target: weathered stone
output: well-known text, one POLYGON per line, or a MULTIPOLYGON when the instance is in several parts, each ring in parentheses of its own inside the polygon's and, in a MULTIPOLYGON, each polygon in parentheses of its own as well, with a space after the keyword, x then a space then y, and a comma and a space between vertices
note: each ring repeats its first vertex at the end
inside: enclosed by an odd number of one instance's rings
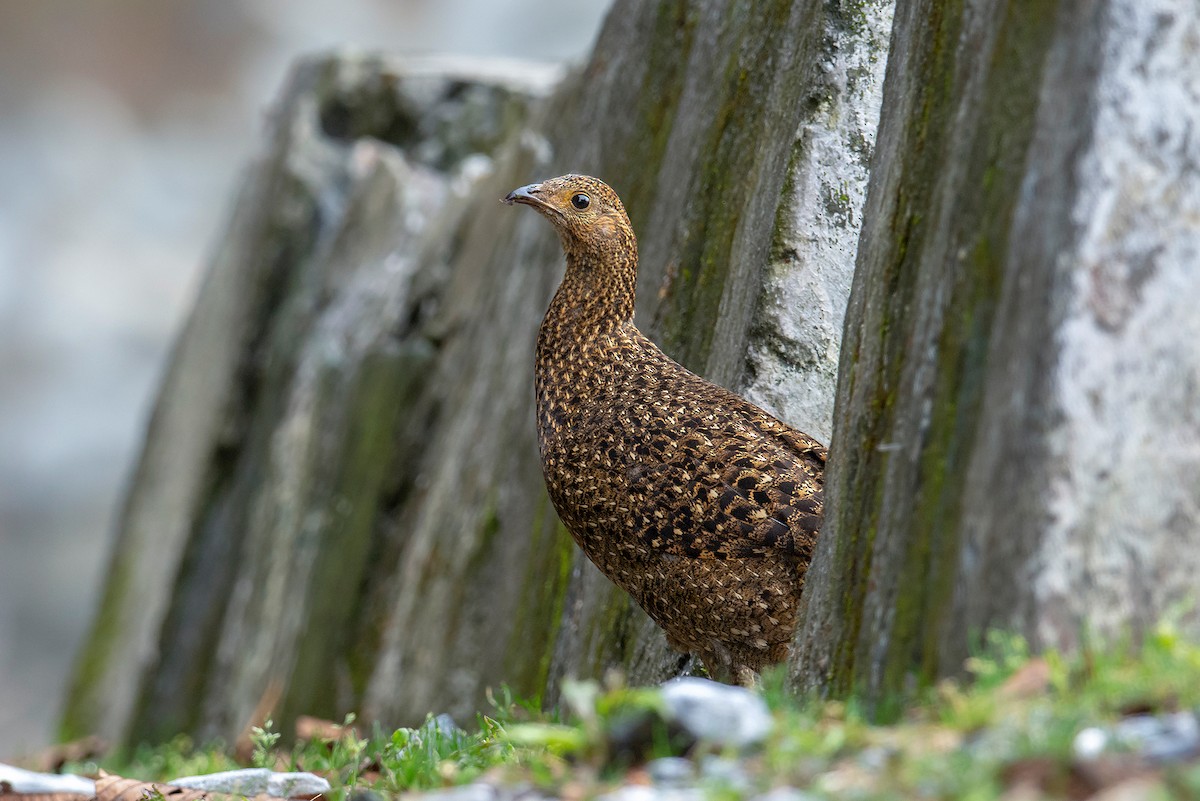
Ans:
POLYGON ((679 788, 688 786, 693 784, 696 776, 696 766, 691 760, 681 757, 664 757, 649 761, 645 767, 646 771, 654 785, 663 788, 679 788))
POLYGON ((1073 750, 1077 758, 1084 760, 1096 760, 1107 750, 1114 748, 1122 753, 1129 753, 1149 763, 1168 763, 1192 760, 1200 755, 1200 723, 1194 711, 1130 716, 1107 728, 1091 727, 1081 730, 1073 740, 1073 750))
POLYGON ((87 797, 95 796, 95 784, 93 780, 81 776, 40 773, 0 763, 0 783, 5 783, 11 786, 14 793, 36 794, 72 793, 87 797))
POLYGON ((846 306, 852 280, 868 180, 868 169, 874 148, 894 5, 893 0, 833 3, 823 20, 824 31, 813 81, 793 150, 762 290, 749 338, 745 396, 826 444, 830 443, 837 369, 846 306))
POLYGON ((922 678, 959 670, 973 637, 994 626, 1021 632, 1036 646, 1077 647, 1083 638, 1137 635, 1167 611, 1182 609, 1182 626, 1200 629, 1194 596, 1200 541, 1200 351, 1196 348, 1200 227, 1200 140, 1190 134, 1200 123, 1200 7, 1185 0, 1115 0, 1099 4, 1066 0, 1034 6, 1002 0, 963 4, 917 0, 898 7, 879 134, 842 354, 824 534, 805 589, 809 608, 795 648, 798 679, 844 691, 858 685, 879 700, 922 678))
POLYGON ((771 732, 773 722, 766 704, 761 697, 742 687, 731 686, 696 677, 683 677, 666 682, 662 688, 663 701, 669 718, 683 726, 686 731, 699 740, 721 747, 745 748, 760 742, 771 732))
POLYGON ((278 772, 265 768, 244 769, 184 777, 165 782, 171 785, 210 792, 225 793, 251 798, 263 794, 278 798, 309 797, 330 792, 331 786, 328 780, 308 772, 278 772))
MULTIPOLYGON (((233 738, 262 699, 274 699, 284 723, 299 710, 330 716, 354 705, 364 647, 356 627, 372 625, 359 597, 364 583, 383 581, 400 545, 389 509, 413 491, 419 475, 416 453, 440 402, 426 384, 442 336, 427 325, 446 275, 435 268, 415 270, 426 242, 436 255, 461 218, 463 199, 455 194, 456 175, 422 167, 389 138, 389 106, 420 117, 421 102, 437 105, 454 86, 453 74, 406 82, 403 63, 374 58, 333 57, 301 64, 274 119, 270 145, 246 185, 166 376, 121 523, 121 534, 96 627, 78 668, 64 723, 67 732, 99 730, 112 737, 159 738, 184 730, 233 738)), ((526 90, 511 77, 476 90, 497 95, 494 105, 527 111, 545 87, 545 70, 532 67, 526 90)))

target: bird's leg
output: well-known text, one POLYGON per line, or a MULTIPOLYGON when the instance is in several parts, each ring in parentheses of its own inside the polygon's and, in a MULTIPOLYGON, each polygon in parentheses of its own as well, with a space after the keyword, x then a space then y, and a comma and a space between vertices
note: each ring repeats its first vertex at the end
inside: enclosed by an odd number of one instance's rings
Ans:
POLYGON ((736 684, 752 691, 757 691, 762 689, 762 683, 760 674, 748 666, 743 664, 736 667, 733 672, 736 679, 736 684))
POLYGON ((720 641, 712 640, 708 651, 698 654, 710 678, 716 681, 728 684, 734 683, 733 662, 732 656, 727 648, 720 641))

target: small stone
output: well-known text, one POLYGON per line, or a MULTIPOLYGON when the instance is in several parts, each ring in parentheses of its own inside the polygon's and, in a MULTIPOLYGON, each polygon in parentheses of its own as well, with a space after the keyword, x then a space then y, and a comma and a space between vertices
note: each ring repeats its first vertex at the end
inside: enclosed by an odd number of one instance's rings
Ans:
POLYGON ((95 783, 90 779, 76 775, 39 773, 0 763, 0 782, 7 782, 15 793, 36 794, 65 793, 74 793, 90 797, 95 795, 95 783))
POLYGON ((661 688, 669 717, 698 739, 717 746, 730 746, 744 748, 761 742, 771 732, 773 721, 764 700, 745 688, 726 685, 695 677, 683 677, 666 682, 661 688))
POLYGON ((701 759, 700 768, 700 774, 703 779, 744 795, 751 788, 751 781, 741 761, 713 755, 708 755, 701 759))
POLYGON ((647 763, 645 767, 653 785, 658 787, 675 788, 691 785, 695 778, 695 766, 690 760, 680 757, 667 757, 653 760, 647 763))
POLYGON ((218 792, 251 797, 262 794, 283 798, 330 793, 331 787, 327 780, 309 772, 275 772, 265 768, 249 768, 203 775, 183 777, 172 780, 167 784, 210 792, 218 792))
POLYGON ((1076 757, 1082 760, 1094 760, 1115 743, 1140 758, 1157 763, 1171 763, 1184 761, 1200 756, 1200 721, 1192 711, 1154 715, 1138 715, 1127 718, 1108 728, 1091 727, 1080 731, 1075 737, 1073 748, 1076 757))
POLYGON ((1104 750, 1107 745, 1109 737, 1103 729, 1096 727, 1089 727, 1078 732, 1073 741, 1073 752, 1078 759, 1085 760, 1091 760, 1097 758, 1104 750))
POLYGON ((1138 715, 1121 721, 1113 727, 1114 739, 1134 750, 1142 757, 1155 762, 1163 763, 1184 761, 1200 754, 1200 723, 1193 712, 1179 712, 1159 715, 1138 715))

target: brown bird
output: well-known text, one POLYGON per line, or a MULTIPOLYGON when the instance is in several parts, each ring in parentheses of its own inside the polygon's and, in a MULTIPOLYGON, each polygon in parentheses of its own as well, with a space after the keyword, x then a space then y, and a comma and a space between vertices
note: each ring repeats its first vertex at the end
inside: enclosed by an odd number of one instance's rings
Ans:
POLYGON ((827 449, 742 398, 695 375, 665 355, 633 323, 638 254, 635 235, 620 199, 607 184, 588 176, 566 175, 513 190, 503 202, 531 205, 557 229, 566 257, 566 273, 540 326, 536 356, 537 427, 544 479, 555 508, 578 545, 606 576, 630 594, 665 632, 672 647, 699 656, 713 677, 746 681, 764 667, 785 660, 796 624, 796 607, 823 515, 823 476, 827 449))

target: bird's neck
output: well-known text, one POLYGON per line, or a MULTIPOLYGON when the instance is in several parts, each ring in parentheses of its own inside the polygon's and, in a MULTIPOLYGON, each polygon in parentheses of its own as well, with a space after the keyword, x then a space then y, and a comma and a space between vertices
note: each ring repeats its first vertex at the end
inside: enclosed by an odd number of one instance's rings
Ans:
POLYGON ((609 332, 618 326, 633 321, 638 257, 635 245, 627 248, 614 248, 610 253, 568 252, 566 273, 552 301, 543 324, 543 331, 550 323, 567 337, 578 340, 609 332))

